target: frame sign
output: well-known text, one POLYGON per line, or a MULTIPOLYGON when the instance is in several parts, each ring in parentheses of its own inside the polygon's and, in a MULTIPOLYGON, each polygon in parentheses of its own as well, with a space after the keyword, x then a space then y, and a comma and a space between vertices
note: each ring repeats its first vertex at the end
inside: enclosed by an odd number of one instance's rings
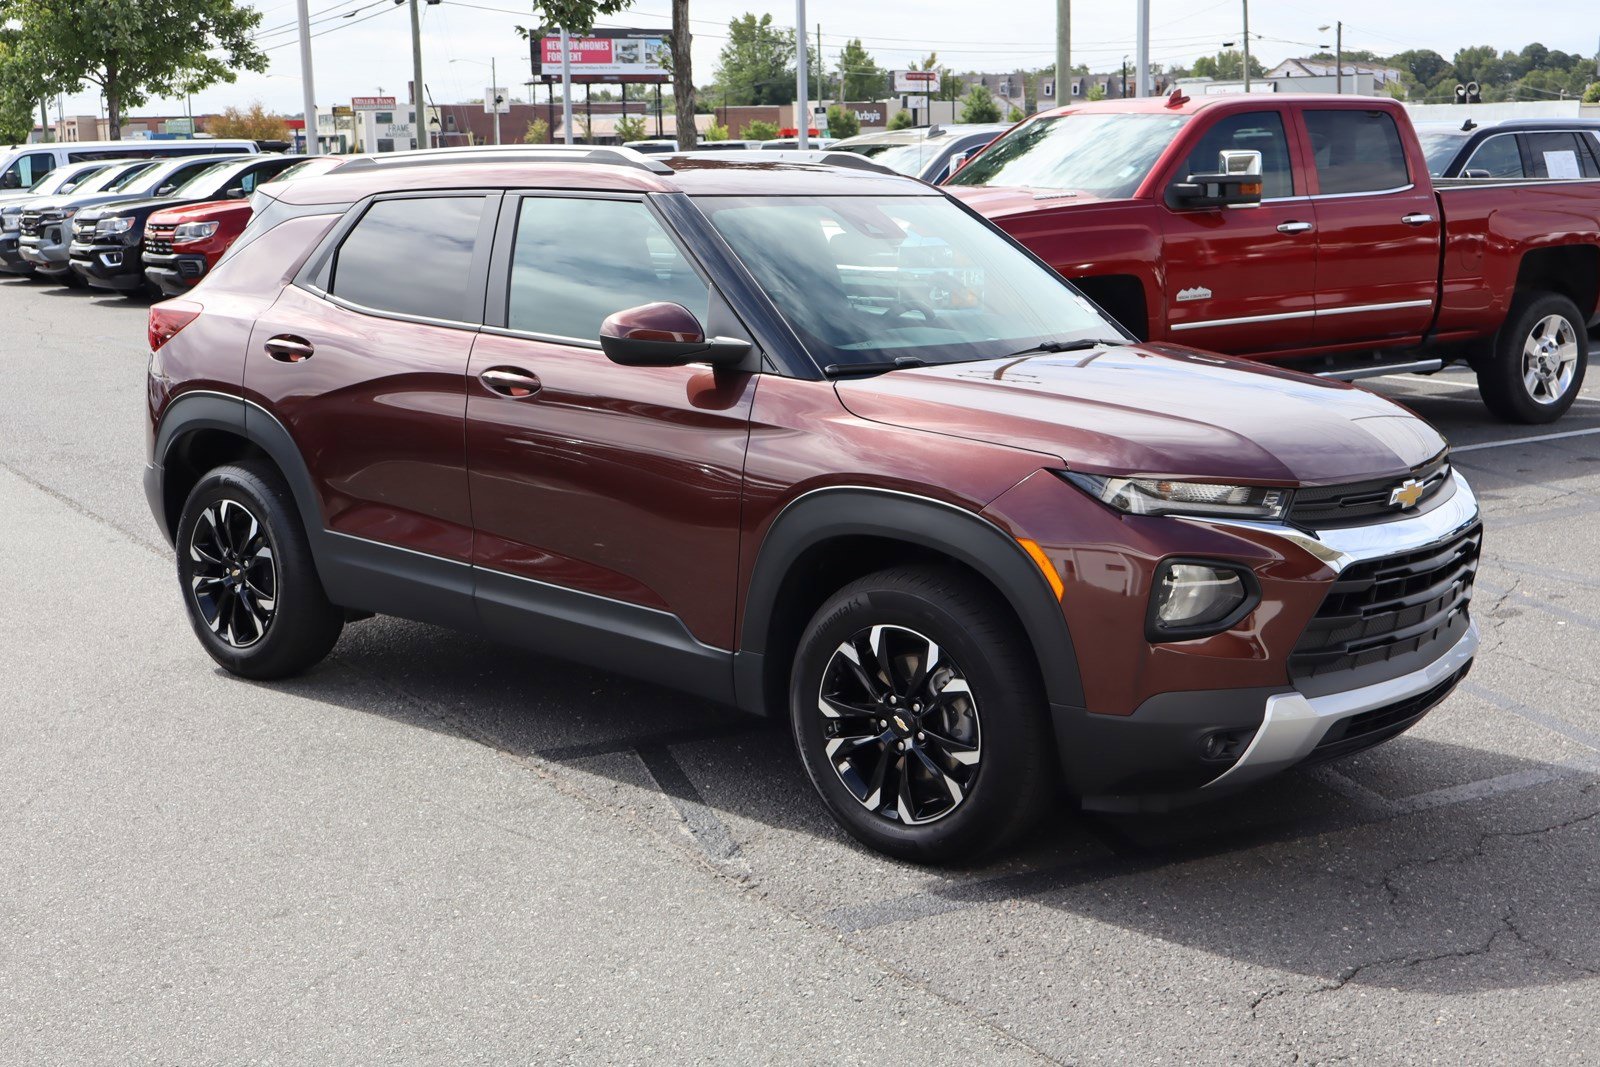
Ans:
MULTIPOLYGON (((570 70, 574 82, 665 82, 670 79, 665 65, 668 53, 667 39, 659 30, 637 29, 596 29, 586 36, 570 36, 568 40, 570 70)), ((533 72, 536 78, 549 82, 560 81, 562 64, 561 39, 558 35, 541 37, 534 57, 533 72)))

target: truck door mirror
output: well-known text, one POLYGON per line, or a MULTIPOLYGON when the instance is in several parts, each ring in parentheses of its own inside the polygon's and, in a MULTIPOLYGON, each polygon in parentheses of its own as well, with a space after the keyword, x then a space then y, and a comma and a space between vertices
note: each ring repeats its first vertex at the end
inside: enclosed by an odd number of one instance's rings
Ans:
POLYGON ((607 317, 601 325, 599 338, 602 349, 612 362, 629 366, 679 366, 697 362, 730 365, 740 362, 751 347, 750 342, 734 338, 708 337, 696 316, 682 305, 669 302, 657 302, 618 311, 607 317))
POLYGON ((1257 206, 1261 203, 1263 189, 1261 152, 1252 150, 1222 150, 1219 154, 1219 168, 1216 174, 1190 174, 1186 180, 1173 183, 1169 190, 1168 201, 1173 208, 1192 209, 1257 206))

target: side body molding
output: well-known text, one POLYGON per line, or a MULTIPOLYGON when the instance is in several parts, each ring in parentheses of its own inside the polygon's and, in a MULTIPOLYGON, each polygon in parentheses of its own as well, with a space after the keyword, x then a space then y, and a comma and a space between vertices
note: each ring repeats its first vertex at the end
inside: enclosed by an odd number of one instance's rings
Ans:
MULTIPOLYGON (((1039 664, 1050 703, 1082 708, 1083 698, 1078 662, 1060 605, 1041 573, 1018 544, 991 522, 959 506, 899 491, 850 486, 815 490, 791 501, 773 521, 760 547, 745 601, 734 677, 740 707, 755 711, 765 709, 782 686, 775 684, 763 661, 768 645, 783 621, 776 616, 789 583, 806 581, 807 558, 833 539, 855 537, 875 537, 909 542, 951 557, 981 575, 1000 591, 1020 620, 1039 664)), ((773 663, 772 673, 787 666, 773 663)))

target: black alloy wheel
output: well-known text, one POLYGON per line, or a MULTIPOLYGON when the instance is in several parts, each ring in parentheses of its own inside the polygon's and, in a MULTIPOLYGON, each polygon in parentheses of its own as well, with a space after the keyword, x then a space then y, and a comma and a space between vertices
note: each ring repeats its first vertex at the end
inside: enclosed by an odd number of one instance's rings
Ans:
POLYGON ((276 613, 278 580, 275 554, 266 529, 245 505, 231 498, 204 507, 189 537, 190 589, 194 607, 209 630, 234 648, 247 648, 264 639, 276 613))

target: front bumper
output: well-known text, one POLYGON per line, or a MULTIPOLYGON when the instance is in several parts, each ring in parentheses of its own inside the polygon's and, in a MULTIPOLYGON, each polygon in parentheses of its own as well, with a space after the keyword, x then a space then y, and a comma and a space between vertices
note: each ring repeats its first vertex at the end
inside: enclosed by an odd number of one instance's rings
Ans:
POLYGON ((39 273, 58 276, 70 273, 69 244, 64 241, 52 243, 45 237, 31 237, 24 235, 19 240, 18 252, 23 261, 39 273))
POLYGON ((197 284, 207 271, 207 260, 203 254, 156 254, 146 253, 143 258, 145 278, 169 296, 181 295, 197 284))
MULTIPOLYGON (((1179 691, 1151 696, 1130 715, 1104 715, 1059 706, 1052 708, 1065 774, 1088 808, 1111 811, 1160 810, 1220 795, 1296 766, 1352 754, 1401 734, 1445 699, 1466 675, 1480 644, 1478 629, 1463 609, 1440 633, 1460 635, 1383 663, 1264 688, 1179 691)), ((1259 523, 1225 523, 1279 537, 1314 555, 1337 575, 1358 564, 1427 551, 1478 535, 1479 509, 1469 486, 1456 474, 1455 494, 1443 505, 1406 520, 1313 533, 1259 523)))
POLYGON ((69 247, 69 261, 71 269, 82 277, 93 287, 123 291, 141 288, 145 281, 139 247, 119 244, 74 242, 69 247))

